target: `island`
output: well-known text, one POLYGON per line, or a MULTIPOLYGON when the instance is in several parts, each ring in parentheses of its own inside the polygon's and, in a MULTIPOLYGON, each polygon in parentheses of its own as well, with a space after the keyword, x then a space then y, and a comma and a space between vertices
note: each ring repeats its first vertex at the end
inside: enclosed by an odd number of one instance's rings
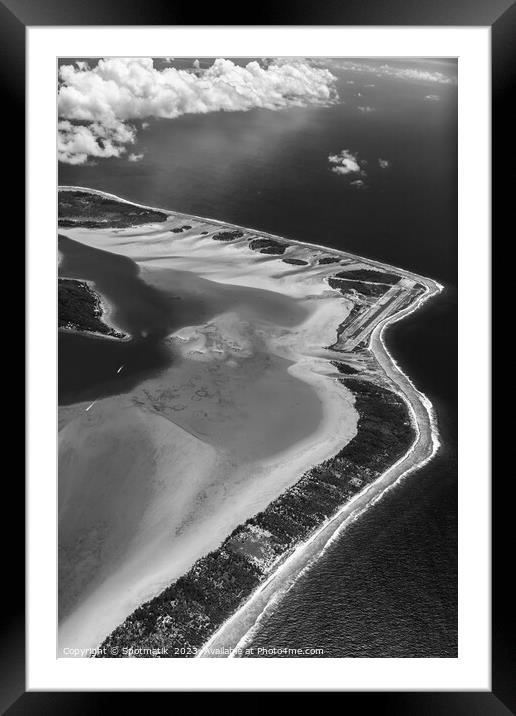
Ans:
POLYGON ((92 409, 81 403, 60 407, 60 623, 59 650, 75 644, 94 650, 97 657, 140 657, 149 658, 240 656, 240 648, 271 600, 282 594, 343 528, 399 481, 432 459, 440 444, 432 405, 393 360, 384 341, 386 327, 411 313, 443 288, 434 280, 352 254, 206 218, 136 204, 103 192, 77 187, 59 187, 59 230, 71 241, 132 259, 142 280, 160 291, 181 294, 182 305, 206 299, 207 313, 194 325, 186 324, 161 339, 171 356, 171 364, 121 395, 100 398, 92 409))
POLYGON ((127 337, 124 333, 115 329, 105 322, 105 310, 101 297, 88 282, 71 279, 58 278, 58 324, 60 330, 84 332, 122 338, 127 337))

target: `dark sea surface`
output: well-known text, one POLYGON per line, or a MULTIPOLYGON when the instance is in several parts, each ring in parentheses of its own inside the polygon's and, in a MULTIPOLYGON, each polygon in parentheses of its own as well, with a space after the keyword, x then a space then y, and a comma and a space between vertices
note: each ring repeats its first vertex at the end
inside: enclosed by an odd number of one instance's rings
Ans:
MULTIPOLYGON (((170 121, 151 120, 130 151, 145 154, 141 162, 113 159, 88 166, 59 165, 59 182, 101 189, 144 204, 201 215, 261 229, 287 237, 331 246, 406 268, 438 280, 446 289, 417 312, 389 328, 386 336, 389 349, 416 386, 430 398, 436 408, 443 447, 432 462, 400 484, 344 532, 294 586, 258 630, 249 646, 287 647, 322 646, 326 656, 457 656, 457 475, 456 471, 457 287, 457 86, 380 77, 373 73, 339 72, 340 104, 332 106, 186 116, 170 121), (351 188, 348 178, 331 172, 327 156, 347 148, 367 161, 366 189, 351 188), (389 160, 388 169, 379 168, 378 158, 389 160), (373 111, 361 112, 358 106, 371 107, 373 111), (438 101, 425 99, 428 95, 439 95, 438 101)), ((454 64, 443 62, 437 69, 454 75, 454 64)), ((159 363, 159 357, 150 341, 150 356, 159 363)))

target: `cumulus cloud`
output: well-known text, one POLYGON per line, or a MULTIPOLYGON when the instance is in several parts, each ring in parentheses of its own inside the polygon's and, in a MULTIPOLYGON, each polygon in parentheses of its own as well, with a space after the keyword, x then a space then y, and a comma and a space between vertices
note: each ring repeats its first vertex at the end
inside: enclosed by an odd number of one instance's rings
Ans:
POLYGON ((356 175, 364 174, 363 170, 364 162, 361 161, 357 153, 353 154, 350 150, 344 149, 340 153, 331 155, 328 156, 328 161, 332 166, 331 171, 337 174, 344 175, 352 174, 356 175))
POLYGON ((331 166, 330 168, 333 173, 347 177, 349 181, 349 186, 358 189, 366 187, 365 181, 366 175, 365 169, 367 162, 359 157, 358 153, 354 153, 344 148, 340 153, 328 155, 328 160, 331 166))
POLYGON ((373 107, 369 106, 358 106, 357 108, 360 112, 365 113, 369 113, 375 111, 373 107))
POLYGON ((128 155, 128 161, 133 162, 137 162, 142 160, 144 156, 144 154, 142 153, 140 154, 132 153, 128 155))
POLYGON ((127 144, 135 143, 135 131, 133 127, 120 122, 113 122, 109 125, 93 122, 87 125, 75 124, 67 120, 60 120, 58 124, 58 157, 59 161, 71 164, 84 164, 90 157, 103 158, 118 157, 125 153, 127 144))
POLYGON ((255 60, 242 67, 229 60, 218 59, 207 69, 200 74, 171 67, 156 69, 151 58, 111 58, 102 60, 93 68, 63 65, 59 71, 58 108, 59 116, 66 124, 60 123, 60 161, 78 164, 86 161, 89 156, 103 157, 119 156, 125 151, 123 145, 135 142, 135 129, 129 122, 153 117, 172 119, 188 113, 205 113, 219 111, 245 111, 255 108, 274 110, 311 104, 326 105, 336 100, 335 77, 328 69, 314 66, 303 60, 275 61, 264 67, 255 60))
MULTIPOLYGON (((360 157, 355 151, 355 153, 347 149, 345 149, 338 153, 329 155, 328 160, 330 164, 330 170, 334 173, 347 178, 350 186, 356 189, 360 189, 367 188, 368 184, 368 162, 360 157)), ((378 167, 383 170, 389 168, 391 164, 389 160, 382 158, 377 158, 378 167)))

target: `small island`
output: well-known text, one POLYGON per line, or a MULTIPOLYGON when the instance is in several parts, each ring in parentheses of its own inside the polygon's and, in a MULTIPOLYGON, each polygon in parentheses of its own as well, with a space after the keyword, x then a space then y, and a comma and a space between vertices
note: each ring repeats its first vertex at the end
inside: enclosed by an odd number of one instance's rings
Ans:
POLYGON ((102 320, 104 312, 100 295, 86 282, 67 278, 58 278, 58 324, 60 329, 91 333, 120 338, 126 338, 125 334, 113 328, 102 320))

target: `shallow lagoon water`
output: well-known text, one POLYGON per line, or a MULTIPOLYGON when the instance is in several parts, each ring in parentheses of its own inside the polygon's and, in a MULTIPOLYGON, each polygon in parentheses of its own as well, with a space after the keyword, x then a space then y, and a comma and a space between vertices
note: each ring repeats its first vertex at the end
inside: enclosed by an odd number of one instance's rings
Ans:
POLYGON ((96 288, 109 302, 112 309, 111 318, 118 328, 131 336, 130 340, 120 341, 108 337, 84 335, 59 331, 59 403, 64 404, 118 394, 133 387, 142 380, 171 363, 171 352, 163 347, 162 338, 174 329, 204 320, 209 313, 209 308, 198 299, 182 296, 175 292, 158 291, 140 279, 138 266, 130 259, 80 244, 62 235, 59 239, 59 249, 61 254, 60 275, 93 282, 96 288), (117 373, 121 365, 122 371, 117 373))

